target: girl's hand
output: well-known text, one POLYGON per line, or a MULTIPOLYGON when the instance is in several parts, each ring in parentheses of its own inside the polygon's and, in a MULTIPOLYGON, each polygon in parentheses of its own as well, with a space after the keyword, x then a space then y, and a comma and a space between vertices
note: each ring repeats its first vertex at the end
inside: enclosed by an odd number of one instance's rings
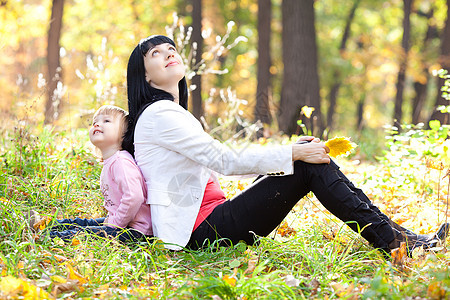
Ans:
MULTIPOLYGON (((330 158, 327 154, 331 151, 326 145, 317 138, 313 138, 309 143, 295 144, 292 145, 292 161, 299 160, 309 163, 317 164, 326 163, 330 163, 330 158)), ((303 137, 306 138, 310 138, 312 137, 303 137)))

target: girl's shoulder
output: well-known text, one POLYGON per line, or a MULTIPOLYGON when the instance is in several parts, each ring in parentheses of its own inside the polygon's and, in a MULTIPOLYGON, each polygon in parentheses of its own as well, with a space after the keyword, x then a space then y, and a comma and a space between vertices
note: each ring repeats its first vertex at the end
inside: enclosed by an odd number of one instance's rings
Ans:
POLYGON ((130 165, 137 166, 136 162, 132 156, 128 151, 124 150, 120 150, 119 152, 118 150, 114 156, 114 159, 112 160, 110 164, 111 166, 116 165, 114 166, 121 165, 130 165))

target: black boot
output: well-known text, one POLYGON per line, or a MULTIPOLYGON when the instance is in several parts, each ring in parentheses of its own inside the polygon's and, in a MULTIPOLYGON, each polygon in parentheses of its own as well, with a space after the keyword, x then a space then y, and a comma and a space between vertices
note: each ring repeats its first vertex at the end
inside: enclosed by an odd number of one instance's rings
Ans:
POLYGON ((443 223, 435 234, 434 236, 440 240, 445 240, 447 238, 449 231, 450 227, 450 223, 443 223))
MULTIPOLYGON (((437 246, 439 242, 447 237, 449 231, 450 225, 449 223, 443 223, 435 234, 423 235, 418 235, 413 233, 409 230, 402 231, 394 229, 395 239, 389 243, 389 249, 395 249, 401 246, 401 243, 404 242, 407 244, 407 253, 410 258, 414 249, 422 246, 424 250, 425 249, 429 249, 437 246)), ((394 223, 393 228, 400 226, 394 223)))

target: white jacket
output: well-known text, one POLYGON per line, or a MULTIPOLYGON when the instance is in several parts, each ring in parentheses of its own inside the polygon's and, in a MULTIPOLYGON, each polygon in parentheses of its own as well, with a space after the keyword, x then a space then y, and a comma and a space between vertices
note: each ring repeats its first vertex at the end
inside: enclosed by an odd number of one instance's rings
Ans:
POLYGON ((286 175, 293 174, 292 145, 285 145, 272 147, 255 145, 237 150, 225 145, 214 139, 204 131, 200 123, 193 115, 178 104, 169 100, 162 100, 150 105, 141 115, 136 125, 134 138, 135 148, 135 158, 144 176, 148 189, 148 197, 147 201, 151 206, 153 234, 166 243, 166 248, 178 250, 185 246, 189 241, 200 207, 207 182, 213 170, 224 175, 264 174, 271 175, 286 175))

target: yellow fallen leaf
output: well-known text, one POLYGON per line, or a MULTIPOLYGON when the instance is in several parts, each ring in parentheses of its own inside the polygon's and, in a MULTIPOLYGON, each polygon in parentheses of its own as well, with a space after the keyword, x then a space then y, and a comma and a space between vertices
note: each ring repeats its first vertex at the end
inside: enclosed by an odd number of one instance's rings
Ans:
POLYGON ((53 282, 60 283, 66 283, 67 281, 67 279, 61 276, 57 275, 52 275, 54 276, 50 276, 50 278, 53 282))
POLYGON ((404 242, 402 242, 399 248, 398 248, 391 250, 391 253, 392 261, 394 265, 403 266, 405 260, 407 256, 407 250, 406 243, 404 242))
POLYGON ((226 275, 224 275, 222 279, 227 283, 231 285, 231 286, 235 286, 236 284, 236 279, 234 277, 226 275))
POLYGON ((277 233, 281 235, 283 237, 288 237, 292 235, 295 235, 297 232, 294 228, 290 227, 286 221, 283 221, 282 223, 277 230, 277 233))
POLYGON ((22 279, 16 278, 12 276, 8 276, 0 278, 0 288, 3 297, 4 295, 8 300, 9 298, 14 299, 20 298, 25 299, 49 299, 50 295, 45 291, 38 287, 22 279))
POLYGON ((330 151, 329 155, 332 157, 336 157, 342 155, 346 155, 350 153, 357 145, 355 143, 351 142, 349 138, 345 137, 336 137, 324 143, 330 150, 330 151))
POLYGON ((435 281, 428 285, 427 295, 432 299, 445 299, 446 291, 446 290, 443 283, 439 281, 435 281))
POLYGON ((66 263, 66 266, 68 270, 69 274, 68 278, 71 279, 77 280, 82 284, 89 282, 87 278, 82 276, 76 271, 74 269, 69 263, 66 263))
POLYGON ((354 285, 352 284, 348 285, 340 283, 333 282, 329 284, 332 287, 336 294, 339 298, 346 297, 346 299, 354 299, 358 299, 356 295, 352 295, 352 293, 354 289, 354 285))
POLYGON ((62 283, 56 283, 53 288, 52 291, 53 294, 58 294, 64 292, 68 292, 78 290, 81 292, 82 292, 82 287, 80 287, 78 286, 79 282, 76 280, 66 280, 66 282, 62 283))
POLYGON ((74 246, 81 244, 80 243, 80 242, 77 238, 73 238, 71 242, 71 245, 74 246))

